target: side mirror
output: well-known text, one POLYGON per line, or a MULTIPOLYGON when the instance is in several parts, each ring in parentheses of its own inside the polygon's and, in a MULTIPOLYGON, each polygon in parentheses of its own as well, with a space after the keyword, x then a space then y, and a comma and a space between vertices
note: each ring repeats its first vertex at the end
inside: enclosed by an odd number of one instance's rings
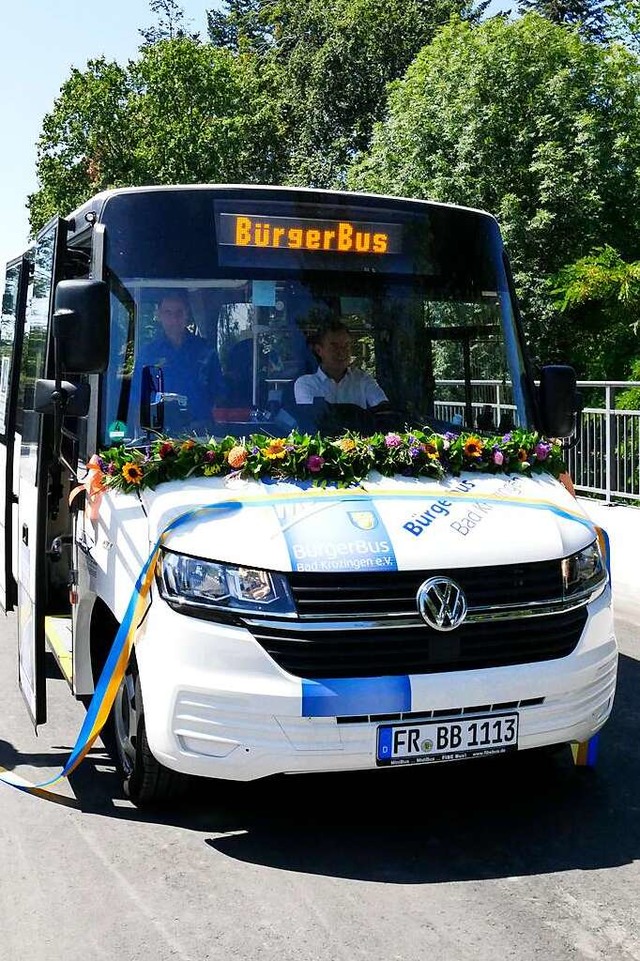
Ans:
POLYGON ((109 345, 110 313, 108 285, 102 281, 80 279, 60 281, 56 287, 54 305, 53 326, 59 369, 70 373, 87 374, 103 372, 107 368, 109 359, 109 345))
POLYGON ((547 436, 561 439, 571 436, 576 428, 576 416, 582 409, 581 400, 576 388, 576 374, 572 367, 564 365, 548 365, 541 368, 538 395, 542 431, 547 436))
POLYGON ((85 417, 88 413, 90 401, 90 388, 88 384, 84 383, 77 385, 64 381, 59 384, 52 380, 38 379, 35 384, 34 408, 36 412, 47 414, 54 413, 57 407, 61 404, 63 416, 85 417))

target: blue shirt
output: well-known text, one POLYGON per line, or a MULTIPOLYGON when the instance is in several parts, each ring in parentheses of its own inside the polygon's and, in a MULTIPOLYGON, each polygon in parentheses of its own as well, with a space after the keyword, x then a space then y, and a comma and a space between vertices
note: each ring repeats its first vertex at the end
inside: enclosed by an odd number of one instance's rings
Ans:
MULTIPOLYGON (((142 348, 137 359, 136 366, 139 370, 144 366, 157 366, 163 370, 163 392, 186 396, 188 406, 186 417, 187 421, 212 421, 212 409, 223 388, 223 377, 216 351, 202 338, 186 330, 182 343, 178 347, 160 332, 153 340, 142 348)), ((166 402, 165 407, 165 430, 174 421, 176 427, 183 426, 185 419, 176 402, 166 402)))

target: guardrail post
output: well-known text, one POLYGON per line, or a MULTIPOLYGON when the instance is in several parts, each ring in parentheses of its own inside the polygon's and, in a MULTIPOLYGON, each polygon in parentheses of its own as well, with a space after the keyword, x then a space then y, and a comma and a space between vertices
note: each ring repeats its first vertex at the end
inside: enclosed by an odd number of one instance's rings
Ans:
POLYGON ((605 387, 605 432, 606 454, 606 480, 605 503, 611 505, 613 489, 617 490, 618 477, 617 462, 617 422, 613 400, 615 388, 608 383, 605 387))

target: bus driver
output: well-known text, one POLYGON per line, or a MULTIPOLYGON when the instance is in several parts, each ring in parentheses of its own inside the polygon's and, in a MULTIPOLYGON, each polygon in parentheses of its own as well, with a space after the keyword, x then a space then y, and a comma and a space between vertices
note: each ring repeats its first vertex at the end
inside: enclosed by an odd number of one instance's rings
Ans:
POLYGON ((182 413, 174 403, 166 408, 166 427, 171 430, 186 426, 187 418, 192 427, 208 428, 212 422, 212 408, 216 399, 223 391, 223 378, 217 354, 207 341, 189 329, 192 318, 188 293, 182 289, 164 291, 158 303, 156 310, 157 332, 152 341, 143 347, 137 360, 137 366, 150 365, 162 368, 164 377, 164 389, 173 395, 183 398, 188 407, 182 413))
POLYGON ((317 332, 310 344, 319 363, 316 373, 302 375, 295 381, 294 392, 296 403, 300 405, 311 405, 317 397, 331 404, 352 404, 375 412, 388 408, 388 397, 372 376, 357 368, 350 366, 352 340, 348 327, 340 321, 334 320, 317 332))

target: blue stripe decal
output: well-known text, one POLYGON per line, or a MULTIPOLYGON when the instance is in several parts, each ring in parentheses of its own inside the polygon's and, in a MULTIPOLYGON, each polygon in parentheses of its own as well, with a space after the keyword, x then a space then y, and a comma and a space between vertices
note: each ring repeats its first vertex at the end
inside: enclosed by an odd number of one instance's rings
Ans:
POLYGON ((330 717, 404 712, 411 710, 411 689, 409 676, 386 676, 384 677, 324 679, 320 681, 302 680, 302 717, 330 717))
POLYGON ((589 741, 587 749, 587 758, 586 760, 587 766, 595 766, 597 760, 599 741, 599 734, 595 734, 589 741))

